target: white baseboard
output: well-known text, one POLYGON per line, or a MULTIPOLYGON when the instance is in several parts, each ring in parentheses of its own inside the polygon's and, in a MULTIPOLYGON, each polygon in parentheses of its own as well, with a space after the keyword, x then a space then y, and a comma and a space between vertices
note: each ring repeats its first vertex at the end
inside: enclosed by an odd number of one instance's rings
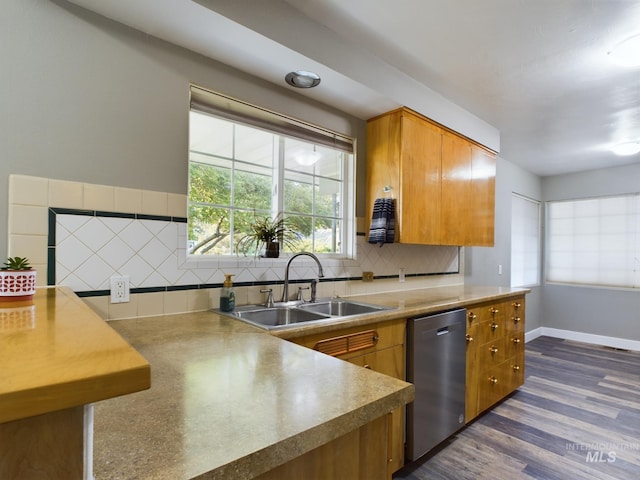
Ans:
POLYGON ((640 351, 640 341, 584 333, 547 327, 540 327, 525 333, 525 343, 541 336, 546 336, 582 342, 592 344, 636 351, 640 351))

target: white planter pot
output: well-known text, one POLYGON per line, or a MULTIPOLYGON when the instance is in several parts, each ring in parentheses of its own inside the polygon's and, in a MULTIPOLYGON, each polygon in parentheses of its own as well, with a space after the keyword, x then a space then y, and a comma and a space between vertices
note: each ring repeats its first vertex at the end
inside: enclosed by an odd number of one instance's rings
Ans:
POLYGON ((0 302, 28 300, 36 293, 36 270, 29 270, 17 271, 7 270, 5 271, 0 271, 0 302))

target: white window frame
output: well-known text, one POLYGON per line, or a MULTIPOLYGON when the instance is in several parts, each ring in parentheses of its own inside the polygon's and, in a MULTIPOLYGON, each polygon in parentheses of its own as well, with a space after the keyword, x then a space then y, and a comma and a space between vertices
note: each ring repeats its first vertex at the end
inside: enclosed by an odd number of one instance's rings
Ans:
MULTIPOLYGON (((282 135, 326 146, 351 154, 343 161, 342 172, 342 195, 340 208, 342 225, 340 239, 341 251, 337 253, 315 253, 322 258, 345 259, 354 259, 356 255, 355 190, 356 141, 352 138, 281 114, 264 109, 191 84, 190 91, 191 95, 190 110, 206 113, 233 122, 263 129, 275 135, 282 135)), ((232 253, 228 255, 200 255, 187 253, 186 260, 190 263, 195 261, 208 263, 233 258, 241 262, 253 260, 232 253)), ((277 192, 272 215, 282 211, 282 194, 277 192)), ((281 163, 272 171, 281 185, 283 172, 281 163)), ((285 259, 289 256, 285 253, 280 256, 285 259)), ((275 262, 279 259, 269 259, 275 262)))

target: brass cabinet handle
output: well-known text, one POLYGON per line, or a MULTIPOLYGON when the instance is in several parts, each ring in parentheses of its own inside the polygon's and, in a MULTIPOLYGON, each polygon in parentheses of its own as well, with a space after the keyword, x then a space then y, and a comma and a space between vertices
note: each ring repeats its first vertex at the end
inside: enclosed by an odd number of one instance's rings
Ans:
POLYGON ((478 316, 474 313, 470 311, 469 313, 468 311, 468 320, 471 321, 475 320, 477 317, 478 316))
POLYGON ((521 308, 521 303, 519 302, 515 302, 512 304, 513 308, 517 310, 517 309, 521 308))
POLYGON ((498 348, 493 345, 490 347, 490 351, 493 355, 494 354, 498 352, 498 348))
POLYGON ((519 323, 521 320, 521 318, 516 316, 517 317, 512 317, 512 319, 514 322, 515 323, 519 323))
POLYGON ((514 344, 518 344, 522 341, 518 338, 513 338, 513 342, 514 344))
POLYGON ((499 326, 499 324, 495 323, 493 323, 491 324, 491 328, 494 332, 499 326))
POLYGON ((466 340, 467 342, 471 342, 473 341, 473 337, 471 337, 468 333, 466 336, 466 340))
POLYGON ((514 371, 518 371, 522 368, 518 365, 513 365, 513 367, 512 367, 514 371))
POLYGON ((493 307, 492 306, 490 310, 491 314, 495 315, 495 314, 499 313, 499 309, 497 309, 493 307))
POLYGON ((492 383, 494 385, 498 383, 498 379, 494 376, 493 376, 488 379, 490 383, 492 383))

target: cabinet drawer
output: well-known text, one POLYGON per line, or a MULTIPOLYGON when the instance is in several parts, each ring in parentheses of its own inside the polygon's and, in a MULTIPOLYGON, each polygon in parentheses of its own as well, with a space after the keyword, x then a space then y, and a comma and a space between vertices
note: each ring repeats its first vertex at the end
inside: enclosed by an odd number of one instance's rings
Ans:
POLYGON ((349 362, 362 367, 371 369, 378 372, 401 380, 405 380, 405 352, 403 346, 395 346, 389 348, 353 357, 348 359, 349 362))
POLYGON ((487 370, 480 375, 480 381, 478 391, 478 411, 481 412, 492 406, 510 393, 510 386, 511 376, 508 369, 509 361, 507 360, 501 364, 487 370))
POLYGON ((506 332, 506 323, 504 317, 499 317, 501 318, 493 319, 480 323, 477 328, 477 332, 476 336, 479 343, 482 344, 489 342, 496 341, 499 339, 504 337, 506 332))
POLYGON ((524 383, 525 365, 524 354, 524 350, 516 356, 510 358, 508 364, 508 373, 507 371, 508 379, 507 394, 508 394, 520 387, 524 383))
POLYGON ((509 356, 509 351, 506 345, 506 339, 503 337, 491 342, 486 343, 480 346, 478 352, 478 361, 480 370, 483 371, 498 365, 505 361, 509 356))
POLYGON ((507 354, 507 357, 512 357, 524 353, 525 346, 524 343, 524 332, 516 332, 518 333, 509 332, 505 338, 507 354))

